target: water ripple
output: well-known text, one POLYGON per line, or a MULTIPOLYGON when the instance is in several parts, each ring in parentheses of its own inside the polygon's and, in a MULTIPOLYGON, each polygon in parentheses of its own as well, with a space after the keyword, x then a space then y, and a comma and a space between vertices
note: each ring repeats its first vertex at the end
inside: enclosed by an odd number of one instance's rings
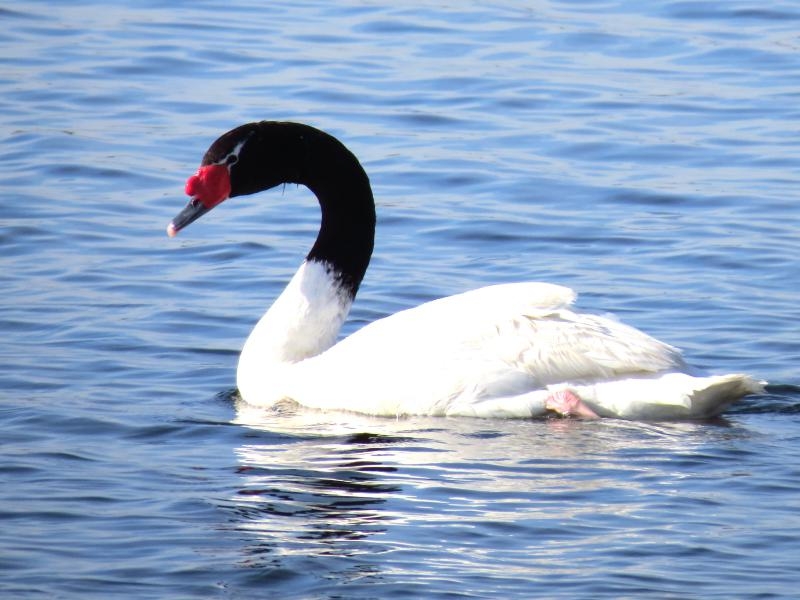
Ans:
POLYGON ((0 112, 4 135, 0 229, 3 289, 0 418, 4 457, 0 472, 0 595, 17 598, 122 597, 449 598, 794 597, 795 589, 800 340, 797 335, 798 157, 798 9, 790 3, 671 2, 660 4, 548 2, 464 5, 236 1, 223 7, 202 3, 19 3, 0 10, 4 20, 0 112), (235 402, 235 365, 241 342, 312 243, 319 216, 309 192, 291 187, 227 204, 172 241, 163 228, 184 201, 182 185, 216 135, 241 122, 269 118, 305 120, 340 136, 362 159, 375 189, 379 218, 376 254, 345 331, 428 299, 490 283, 538 278, 576 287, 584 309, 612 313, 685 350, 691 363, 710 370, 750 372, 769 381, 768 390, 709 423, 521 422, 419 419, 391 420, 314 413, 249 411, 235 402))

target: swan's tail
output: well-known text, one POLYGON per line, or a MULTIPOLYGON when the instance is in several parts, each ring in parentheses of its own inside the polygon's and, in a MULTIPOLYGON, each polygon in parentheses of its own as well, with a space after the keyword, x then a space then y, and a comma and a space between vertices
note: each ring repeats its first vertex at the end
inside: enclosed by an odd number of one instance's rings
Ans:
POLYGON ((700 419, 716 416, 744 396, 763 392, 763 383, 741 374, 699 377, 681 373, 669 373, 650 377, 630 378, 587 385, 567 386, 600 416, 639 420, 700 419))

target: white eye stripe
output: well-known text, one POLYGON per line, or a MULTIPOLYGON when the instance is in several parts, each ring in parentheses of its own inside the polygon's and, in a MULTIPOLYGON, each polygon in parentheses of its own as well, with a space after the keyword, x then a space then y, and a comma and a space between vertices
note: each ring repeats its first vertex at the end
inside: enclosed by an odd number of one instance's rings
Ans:
POLYGON ((252 133, 237 144, 227 155, 220 160, 213 164, 222 165, 230 165, 236 163, 238 160, 239 155, 246 142, 247 142, 252 135, 252 133))
POLYGON ((227 165, 232 164, 238 161, 238 157, 241 150, 247 140, 246 139, 241 141, 234 147, 232 151, 225 156, 214 164, 221 165, 227 165))

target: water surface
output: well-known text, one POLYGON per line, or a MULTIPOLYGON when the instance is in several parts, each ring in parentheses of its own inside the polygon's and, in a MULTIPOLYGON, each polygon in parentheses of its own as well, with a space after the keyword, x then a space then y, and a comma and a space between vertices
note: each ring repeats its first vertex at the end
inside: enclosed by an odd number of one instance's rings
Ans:
POLYGON ((800 65, 797 36, 800 14, 794 3, 666 2, 645 6, 634 2, 365 3, 145 2, 86 2, 18 2, 0 12, 4 25, 0 75, 2 296, 0 362, 0 596, 12 598, 408 598, 793 598, 797 592, 800 519, 800 347, 798 302, 800 65), (235 125, 260 118, 306 121, 338 136, 361 158, 372 180, 379 211, 376 253, 345 331, 418 302, 491 283, 540 279, 572 286, 580 293, 580 308, 615 315, 684 350, 690 363, 715 372, 747 372, 771 382, 767 395, 748 399, 712 423, 663 423, 401 419, 255 411, 236 405, 233 392, 237 354, 252 325, 287 281, 313 240, 319 215, 307 190, 290 187, 226 204, 171 241, 163 229, 184 202, 182 187, 211 141, 235 125))

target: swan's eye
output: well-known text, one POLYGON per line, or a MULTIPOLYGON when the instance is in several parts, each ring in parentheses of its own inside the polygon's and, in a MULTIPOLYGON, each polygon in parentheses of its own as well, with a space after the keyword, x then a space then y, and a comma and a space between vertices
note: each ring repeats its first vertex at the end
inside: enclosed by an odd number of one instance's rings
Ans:
POLYGON ((238 161, 238 155, 236 154, 231 154, 226 158, 225 163, 227 166, 231 166, 237 163, 238 161))

